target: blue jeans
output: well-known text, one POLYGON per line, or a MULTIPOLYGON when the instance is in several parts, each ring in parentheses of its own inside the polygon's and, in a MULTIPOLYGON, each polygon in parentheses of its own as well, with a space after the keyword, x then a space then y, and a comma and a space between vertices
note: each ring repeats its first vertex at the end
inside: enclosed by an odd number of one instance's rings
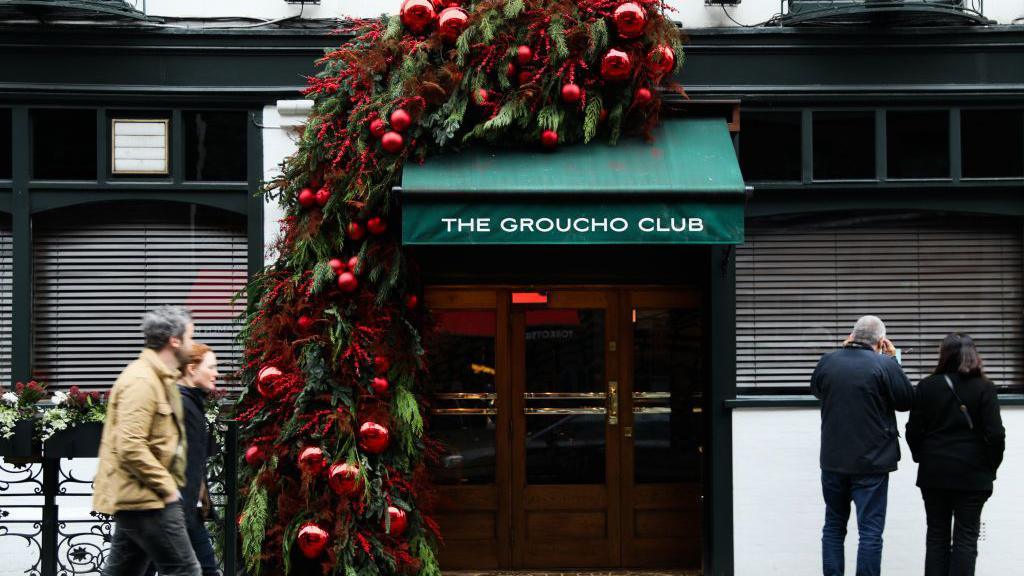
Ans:
POLYGON ((161 576, 201 576, 201 569, 187 535, 181 501, 165 505, 163 509, 117 512, 114 516, 115 524, 110 551, 103 570, 103 576, 143 576, 150 561, 154 563, 161 576))
POLYGON ((859 539, 856 576, 879 576, 881 572, 882 534, 884 529, 887 504, 888 474, 868 475, 851 475, 822 471, 821 479, 826 510, 822 538, 823 576, 842 576, 845 572, 844 545, 852 500, 856 505, 859 539))

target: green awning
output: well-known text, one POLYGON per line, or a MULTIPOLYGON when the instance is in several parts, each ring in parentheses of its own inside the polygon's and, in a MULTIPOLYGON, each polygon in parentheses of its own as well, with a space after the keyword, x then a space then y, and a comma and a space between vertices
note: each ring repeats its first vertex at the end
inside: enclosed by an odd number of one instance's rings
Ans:
POLYGON ((423 165, 406 165, 403 176, 403 242, 408 245, 455 244, 742 244, 745 188, 726 123, 722 119, 701 118, 695 119, 667 119, 653 132, 654 142, 626 138, 614 147, 600 142, 584 146, 567 146, 552 152, 521 149, 474 148, 466 151, 429 158, 423 165))

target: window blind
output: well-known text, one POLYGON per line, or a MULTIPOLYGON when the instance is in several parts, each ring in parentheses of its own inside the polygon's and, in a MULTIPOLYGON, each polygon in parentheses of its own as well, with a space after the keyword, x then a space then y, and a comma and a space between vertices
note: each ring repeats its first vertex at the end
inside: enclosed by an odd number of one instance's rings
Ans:
POLYGON ((865 224, 830 229, 806 227, 750 227, 745 244, 737 248, 737 386, 752 391, 805 391, 816 363, 823 353, 836 349, 847 336, 858 316, 876 314, 886 323, 888 335, 901 350, 904 370, 914 383, 932 372, 942 338, 951 331, 966 332, 976 339, 988 376, 1002 388, 1024 385, 1024 356, 1022 290, 1022 237, 1020 225, 987 223, 954 227, 921 221, 898 225, 865 224))
POLYGON ((10 387, 12 375, 11 371, 12 361, 12 301, 13 279, 12 252, 12 240, 10 220, 4 215, 0 215, 0 385, 6 389, 10 387))
POLYGON ((122 369, 137 356, 143 344, 139 323, 144 312, 161 305, 185 305, 192 313, 196 324, 195 339, 211 346, 217 354, 222 385, 237 392, 237 372, 241 351, 235 340, 245 300, 233 301, 234 295, 244 288, 246 280, 247 242, 244 218, 213 209, 191 205, 142 203, 81 207, 36 219, 34 249, 34 376, 57 389, 76 385, 84 389, 108 390, 122 369))

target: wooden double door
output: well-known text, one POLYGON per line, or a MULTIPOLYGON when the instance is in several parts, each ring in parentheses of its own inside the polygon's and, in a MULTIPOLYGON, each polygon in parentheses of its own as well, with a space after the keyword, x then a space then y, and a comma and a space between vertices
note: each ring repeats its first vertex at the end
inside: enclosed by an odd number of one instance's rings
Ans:
POLYGON ((432 394, 431 435, 444 446, 431 468, 439 491, 437 517, 445 540, 440 559, 444 569, 535 568, 700 567, 703 431, 703 394, 706 378, 704 318, 699 291, 644 288, 437 288, 429 290, 425 300, 438 324, 429 344, 432 394))

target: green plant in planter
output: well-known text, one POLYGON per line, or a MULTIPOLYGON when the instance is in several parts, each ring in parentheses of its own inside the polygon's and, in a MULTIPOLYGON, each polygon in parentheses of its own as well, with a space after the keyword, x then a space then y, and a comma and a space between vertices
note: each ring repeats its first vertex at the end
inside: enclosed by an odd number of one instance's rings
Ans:
POLYGON ((46 385, 33 381, 27 383, 17 382, 13 391, 4 391, 0 387, 0 438, 10 439, 14 436, 16 422, 30 420, 37 414, 36 404, 45 396, 46 385))
POLYGON ((58 432, 70 429, 78 425, 89 423, 102 423, 105 419, 107 404, 107 393, 93 392, 87 393, 82 391, 76 386, 72 386, 68 392, 59 391, 53 394, 50 399, 54 407, 43 411, 38 421, 37 434, 40 440, 44 442, 58 432))

